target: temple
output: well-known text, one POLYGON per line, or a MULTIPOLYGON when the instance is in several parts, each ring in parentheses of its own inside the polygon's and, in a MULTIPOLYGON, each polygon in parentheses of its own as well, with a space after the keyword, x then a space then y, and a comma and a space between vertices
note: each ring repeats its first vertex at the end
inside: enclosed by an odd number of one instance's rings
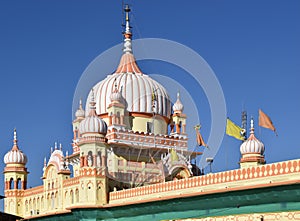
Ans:
POLYGON ((172 102, 166 89, 159 83, 141 71, 135 59, 132 48, 132 34, 130 26, 130 9, 126 5, 125 14, 124 48, 115 72, 92 87, 85 102, 79 101, 73 124, 72 153, 64 152, 61 145, 55 144, 49 159, 45 158, 41 186, 27 188, 28 172, 26 165, 28 157, 20 150, 16 129, 14 132, 12 148, 4 157, 5 166, 4 170, 5 184, 4 212, 23 218, 22 220, 144 220, 250 220, 300 220, 300 159, 270 164, 266 164, 264 153, 265 145, 255 137, 254 123, 251 119, 250 137, 240 145, 241 156, 239 169, 203 175, 192 161, 203 153, 189 150, 186 129, 188 118, 184 112, 184 105, 178 92, 177 100, 172 102))

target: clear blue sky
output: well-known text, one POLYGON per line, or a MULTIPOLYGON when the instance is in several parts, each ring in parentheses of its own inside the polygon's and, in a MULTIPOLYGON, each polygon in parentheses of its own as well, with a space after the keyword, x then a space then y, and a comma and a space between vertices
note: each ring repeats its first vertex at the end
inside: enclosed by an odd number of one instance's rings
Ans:
MULTIPOLYGON (((300 99, 299 75, 300 71, 300 1, 285 1, 235 1, 231 0, 225 1, 162 1, 152 0, 150 1, 128 1, 132 5, 133 17, 132 22, 134 38, 163 38, 179 42, 193 49, 205 59, 214 71, 219 80, 225 94, 228 116, 234 121, 240 124, 240 113, 243 106, 256 121, 258 108, 262 108, 272 119, 280 136, 276 137, 273 132, 262 128, 260 135, 266 147, 265 157, 268 163, 300 157, 298 138, 300 99)), ((20 149, 28 155, 29 186, 41 185, 43 160, 45 156, 49 157, 50 148, 55 141, 63 143, 64 150, 71 150, 72 128, 72 101, 77 82, 85 69, 92 60, 105 50, 122 42, 121 28, 122 16, 122 1, 101 1, 91 0, 87 1, 29 0, 25 1, 17 0, 6 1, 0 0, 0 100, 1 104, 0 117, 0 155, 2 159, 12 146, 13 128, 17 128, 20 149)), ((240 142, 226 135, 213 164, 213 171, 238 168, 240 142)), ((200 117, 203 128, 202 132, 205 140, 208 136, 210 127, 210 112, 208 104, 202 90, 196 89, 192 92, 200 111, 200 117)), ((142 70, 147 73, 153 72, 158 73, 171 71, 177 79, 180 71, 171 66, 154 63, 152 68, 150 63, 141 65, 142 70)), ((3 194, 3 176, 0 176, 0 194, 3 194)), ((1 158, 0 169, 3 171, 4 163, 1 158)))

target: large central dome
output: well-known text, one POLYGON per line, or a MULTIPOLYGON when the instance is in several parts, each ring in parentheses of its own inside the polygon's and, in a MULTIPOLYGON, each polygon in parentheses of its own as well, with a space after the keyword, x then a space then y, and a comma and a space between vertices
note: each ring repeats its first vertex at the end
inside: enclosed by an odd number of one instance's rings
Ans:
MULTIPOLYGON (((97 114, 101 115, 107 113, 107 108, 111 102, 110 98, 112 93, 114 89, 115 84, 122 96, 125 107, 128 112, 132 112, 153 113, 153 93, 156 97, 156 103, 155 112, 160 115, 169 118, 171 113, 171 105, 169 96, 165 88, 160 84, 151 78, 147 75, 143 74, 138 67, 135 62, 132 54, 124 54, 121 59, 119 67, 115 73, 107 76, 104 80, 98 83, 94 86, 95 100, 97 104, 96 109, 97 114), (133 62, 127 63, 123 63, 130 59, 125 57, 132 57, 133 62)), ((87 107, 87 111, 89 111, 88 106, 87 107)), ((89 94, 90 99, 91 94, 89 94)))
MULTIPOLYGON (((126 111, 130 113, 141 113, 152 114, 153 112, 164 117, 169 118, 171 113, 171 104, 169 96, 165 88, 147 75, 142 73, 136 62, 132 52, 130 27, 127 20, 126 29, 124 33, 124 47, 122 56, 118 67, 114 74, 108 75, 105 79, 98 83, 93 87, 95 96, 96 106, 96 111, 98 115, 103 115, 107 113, 107 109, 111 102, 111 95, 116 87, 122 96, 122 100, 126 111), (156 104, 153 106, 153 101, 156 104)), ((89 113, 89 104, 91 97, 91 93, 90 93, 86 102, 86 113, 89 113)))

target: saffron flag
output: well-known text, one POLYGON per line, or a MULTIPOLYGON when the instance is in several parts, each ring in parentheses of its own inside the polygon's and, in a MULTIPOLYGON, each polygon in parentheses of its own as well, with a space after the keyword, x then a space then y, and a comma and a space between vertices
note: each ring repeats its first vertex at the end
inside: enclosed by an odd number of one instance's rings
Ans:
POLYGON ((199 129, 200 131, 201 126, 199 125, 197 125, 194 127, 196 131, 196 137, 198 146, 201 146, 208 147, 206 143, 204 141, 202 135, 201 136, 199 129))
POLYGON ((273 124, 273 123, 268 115, 266 115, 260 108, 259 110, 259 126, 269 129, 275 132, 275 133, 277 137, 276 129, 273 124))
POLYGON ((228 118, 227 119, 226 130, 226 134, 240 140, 244 140, 245 138, 242 134, 244 130, 244 129, 240 127, 235 124, 228 118))

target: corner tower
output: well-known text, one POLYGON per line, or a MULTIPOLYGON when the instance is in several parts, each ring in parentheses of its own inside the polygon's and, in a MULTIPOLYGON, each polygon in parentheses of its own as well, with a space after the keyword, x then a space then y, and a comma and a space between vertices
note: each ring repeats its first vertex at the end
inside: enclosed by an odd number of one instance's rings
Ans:
POLYGON ((4 202, 5 206, 4 211, 16 215, 22 215, 23 207, 22 198, 24 192, 27 187, 27 178, 28 172, 26 167, 27 159, 26 155, 18 148, 17 132, 15 128, 14 133, 13 147, 4 157, 4 162, 6 165, 4 169, 5 191, 5 198, 4 202))
POLYGON ((251 119, 251 123, 250 134, 249 138, 244 142, 242 143, 240 147, 240 151, 242 156, 240 160, 240 166, 241 168, 245 168, 265 164, 264 152, 265 148, 263 143, 255 137, 254 130, 254 123, 253 119, 251 119))
POLYGON ((80 122, 79 127, 79 131, 81 135, 78 142, 78 146, 80 150, 80 166, 79 170, 80 182, 81 188, 79 192, 79 203, 93 205, 102 205, 107 204, 108 195, 107 166, 107 151, 108 145, 107 145, 105 136, 107 132, 107 126, 104 120, 99 117, 96 112, 96 103, 94 99, 94 93, 92 89, 91 94, 90 107, 90 111, 88 115, 80 122))

